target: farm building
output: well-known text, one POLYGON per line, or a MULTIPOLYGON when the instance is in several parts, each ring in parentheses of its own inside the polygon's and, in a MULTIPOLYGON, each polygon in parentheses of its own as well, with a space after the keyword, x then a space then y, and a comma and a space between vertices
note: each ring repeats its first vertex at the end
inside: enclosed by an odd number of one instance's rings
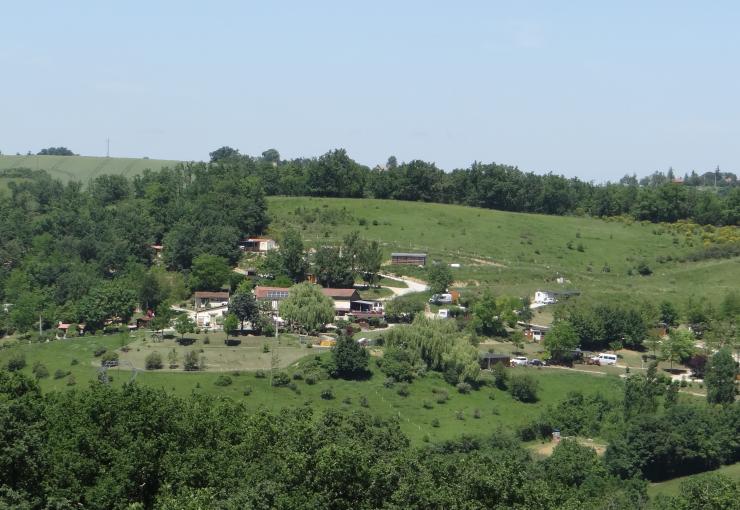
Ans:
POLYGON ((264 253, 273 250, 277 248, 277 244, 275 240, 268 238, 257 237, 253 238, 248 238, 241 241, 239 245, 242 250, 247 252, 264 253))
POLYGON ((229 296, 228 292, 197 291, 194 295, 194 306, 196 310, 207 308, 211 308, 225 306, 228 304, 229 296))
POLYGON ((352 302, 357 302, 361 300, 359 293, 356 289, 322 288, 322 293, 327 296, 333 299, 336 313, 339 317, 350 313, 352 309, 352 302))
POLYGON ((402 253, 391 253, 391 263, 395 265, 411 265, 422 266, 426 265, 427 255, 426 253, 402 253))
POLYGON ((277 311, 279 306, 279 302, 285 299, 289 296, 289 288, 272 287, 262 286, 256 286, 254 290, 255 299, 259 301, 266 301, 270 302, 272 310, 277 311))

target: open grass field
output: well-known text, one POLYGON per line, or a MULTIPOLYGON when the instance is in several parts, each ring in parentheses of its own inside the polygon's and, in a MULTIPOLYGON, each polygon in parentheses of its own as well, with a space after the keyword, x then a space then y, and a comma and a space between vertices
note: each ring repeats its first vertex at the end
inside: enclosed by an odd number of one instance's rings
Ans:
MULTIPOLYGON (((674 496, 679 494, 681 483, 687 479, 694 478, 706 473, 677 478, 663 482, 657 483, 651 483, 648 488, 648 494, 651 498, 661 494, 668 496, 674 496)), ((720 473, 725 475, 740 483, 740 463, 730 465, 721 467, 710 473, 720 473)))
POLYGON ((180 162, 173 160, 163 160, 139 158, 114 158, 82 156, 22 156, 0 155, 0 170, 15 168, 28 168, 34 170, 45 170, 54 178, 64 181, 76 180, 85 183, 90 179, 105 174, 123 175, 129 177, 142 173, 146 169, 158 170, 166 166, 173 166, 180 162))
MULTIPOLYGON (((697 250, 701 245, 701 238, 675 235, 656 224, 609 221, 584 217, 569 217, 514 213, 450 205, 367 199, 338 199, 295 197, 270 197, 268 201, 273 231, 279 232, 289 226, 300 228, 307 243, 313 246, 338 242, 349 232, 358 229, 363 237, 380 241, 387 256, 394 251, 419 251, 429 253, 431 260, 462 264, 460 268, 453 270, 457 287, 491 288, 498 295, 532 295, 536 289, 575 290, 594 297, 615 295, 653 299, 670 299, 683 303, 690 293, 717 301, 740 280, 740 258, 681 263, 674 261, 659 263, 658 257, 678 257, 697 250), (628 275, 628 271, 644 259, 653 271, 651 276, 628 275), (555 282, 558 276, 566 279, 562 285, 555 282)), ((421 270, 409 266, 388 268, 410 274, 422 275, 421 270)))
MULTIPOLYGON (((617 398, 621 391, 621 382, 617 376, 596 376, 554 369, 522 369, 538 380, 540 401, 534 404, 526 404, 514 401, 508 393, 487 387, 463 396, 435 373, 415 381, 409 387, 410 395, 405 397, 397 393, 398 385, 387 389, 383 384, 385 377, 371 360, 372 377, 365 381, 321 380, 311 385, 302 380, 295 380, 296 389, 270 387, 268 378, 258 378, 255 372, 239 371, 215 371, 187 373, 183 371, 139 371, 136 377, 137 383, 159 388, 184 397, 193 392, 242 400, 251 408, 265 407, 271 409, 310 404, 316 410, 331 408, 362 409, 361 402, 365 396, 368 411, 381 416, 398 418, 403 430, 417 444, 427 436, 431 441, 453 438, 463 434, 484 434, 498 427, 515 427, 535 418, 544 407, 563 398, 571 390, 578 389, 587 393, 600 392, 609 397, 617 398), (223 387, 214 384, 219 375, 229 374, 233 381, 231 385, 223 387), (324 400, 320 394, 327 388, 332 388, 334 399, 324 400), (437 403, 442 390, 450 397, 443 403, 437 403), (434 419, 438 420, 438 426, 431 425, 434 419)), ((28 365, 22 371, 30 376, 34 362, 39 361, 47 367, 50 377, 39 380, 43 391, 63 391, 77 387, 84 387, 97 377, 99 361, 93 354, 97 348, 119 349, 127 343, 134 353, 141 340, 124 336, 88 337, 42 344, 21 344, 0 350, 0 365, 4 365, 12 355, 23 351, 28 365), (74 386, 68 386, 69 377, 54 379, 55 370, 70 371, 76 382, 74 386)), ((299 371, 302 363, 321 353, 319 349, 303 349, 304 361, 288 362, 288 351, 278 348, 278 352, 289 374, 299 371)), ((115 386, 131 381, 132 371, 125 367, 108 369, 115 386)), ((233 348, 251 356, 259 357, 261 352, 246 345, 233 348)), ((205 353, 207 365, 216 356, 215 352, 205 353)), ((286 349, 295 349, 288 340, 281 340, 286 349)), ((209 348, 199 341, 192 348, 209 348)), ((156 344, 151 349, 165 349, 156 344)), ((263 339, 254 339, 261 344, 263 339)))

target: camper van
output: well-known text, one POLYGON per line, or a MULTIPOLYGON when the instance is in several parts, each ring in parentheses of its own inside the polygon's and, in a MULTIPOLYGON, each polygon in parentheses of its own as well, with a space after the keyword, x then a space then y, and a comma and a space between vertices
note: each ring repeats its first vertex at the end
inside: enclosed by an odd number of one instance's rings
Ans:
POLYGON ((596 356, 594 356, 590 359, 593 364, 605 366, 603 365, 616 365, 617 361, 617 355, 613 354, 604 353, 600 353, 596 356))

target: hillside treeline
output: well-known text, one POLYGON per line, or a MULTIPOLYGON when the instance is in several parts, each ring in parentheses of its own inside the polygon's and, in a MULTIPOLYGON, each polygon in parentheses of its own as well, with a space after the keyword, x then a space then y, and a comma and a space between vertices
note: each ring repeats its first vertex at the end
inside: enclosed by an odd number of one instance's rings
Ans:
POLYGON ((96 382, 85 390, 42 395, 33 381, 17 373, 0 371, 0 444, 13 446, 0 449, 0 508, 29 509, 53 508, 272 509, 319 508, 323 509, 580 508, 642 508, 646 501, 644 481, 625 481, 610 474, 593 450, 572 443, 560 448, 547 460, 536 462, 515 438, 500 432, 486 439, 463 439, 421 448, 411 447, 397 424, 365 413, 330 410, 317 414, 307 405, 276 412, 248 410, 244 403, 195 395, 181 399, 160 391, 129 384, 118 390, 96 382))
POLYGON ((658 173, 640 181, 633 177, 623 179, 617 184, 599 185, 553 174, 539 175, 506 165, 475 163, 468 168, 445 172, 432 163, 416 160, 399 164, 392 157, 384 168, 370 169, 353 161, 343 149, 335 150, 313 159, 281 160, 277 151, 271 150, 256 158, 240 155, 236 150, 225 147, 211 153, 212 163, 218 166, 239 166, 247 173, 261 176, 268 195, 283 195, 357 198, 362 197, 455 204, 510 211, 562 215, 587 214, 602 217, 607 216, 630 215, 639 220, 666 222, 688 219, 701 224, 740 225, 740 188, 720 177, 719 192, 673 182, 669 175, 658 173))
POLYGON ((0 333, 37 329, 41 318, 43 330, 50 328, 59 320, 72 323, 85 323, 94 330, 102 328, 104 320, 113 317, 128 321, 136 307, 152 308, 169 299, 184 299, 189 293, 186 288, 194 261, 206 254, 215 257, 227 274, 240 256, 238 242, 243 236, 261 233, 269 223, 261 181, 239 166, 231 167, 196 165, 147 173, 130 180, 116 175, 101 176, 84 185, 78 182, 61 183, 42 172, 12 172, 15 179, 8 183, 9 193, 0 196, 0 302, 13 305, 0 307, 0 333), (158 259, 157 245, 167 246, 162 255, 162 264, 154 264, 158 259))
POLYGON ((718 475, 706 475, 700 494, 648 501, 645 481, 704 471, 738 460, 739 405, 711 406, 678 403, 676 385, 656 376, 655 370, 626 379, 623 405, 600 396, 572 393, 563 401, 546 408, 538 420, 519 429, 522 439, 549 438, 553 426, 559 426, 564 435, 597 434, 610 440, 605 457, 573 440, 563 440, 546 459, 538 459, 512 434, 498 429, 483 437, 462 436, 457 439, 414 448, 395 420, 372 416, 373 409, 313 411, 310 400, 301 406, 275 412, 247 407, 246 403, 194 393, 184 399, 130 382, 119 389, 94 381, 87 389, 41 394, 36 382, 18 372, 0 371, 0 444, 9 446, 0 449, 0 508, 29 509, 53 508, 272 509, 314 508, 319 509, 484 509, 618 509, 735 508, 739 485, 718 475))

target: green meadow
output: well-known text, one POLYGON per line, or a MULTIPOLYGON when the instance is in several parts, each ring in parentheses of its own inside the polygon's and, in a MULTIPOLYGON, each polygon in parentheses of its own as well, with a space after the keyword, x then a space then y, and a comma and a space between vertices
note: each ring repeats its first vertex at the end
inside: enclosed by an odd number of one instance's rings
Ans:
POLYGON ((85 183, 90 179, 105 174, 123 175, 127 177, 132 177, 143 172, 146 168, 157 171, 166 166, 172 167, 180 161, 140 158, 127 158, 79 156, 39 156, 35 155, 25 156, 0 155, 0 171, 15 168, 28 168, 34 170, 46 170, 51 177, 66 181, 76 180, 85 183))
MULTIPOLYGON (((380 240, 389 259, 392 251, 419 251, 428 253, 431 260, 460 264, 461 268, 453 269, 457 287, 491 288, 496 294, 520 295, 531 294, 537 289, 574 290, 596 298, 617 295, 659 300, 670 299, 683 303, 690 294, 718 300, 740 280, 740 259, 717 259, 694 262, 660 261, 680 257, 700 249, 703 241, 699 235, 687 236, 655 224, 590 218, 513 213, 452 205, 367 199, 341 199, 298 197, 270 197, 268 201, 272 232, 278 234, 290 225, 300 229, 308 245, 315 246, 339 242, 349 231, 358 230, 364 238, 380 240), (653 272, 651 276, 629 275, 630 270, 643 260, 653 272), (564 283, 556 283, 561 276, 564 283)), ((390 267, 397 272, 423 277, 423 270, 411 267, 390 267)))
MULTIPOLYGON (((536 417, 544 407, 560 400, 571 390, 580 390, 586 393, 599 392, 606 396, 618 399, 621 392, 621 382, 617 376, 592 375, 553 369, 522 368, 517 370, 532 375, 539 383, 539 403, 527 404, 516 401, 506 392, 486 386, 468 394, 460 394, 436 373, 431 373, 409 384, 409 396, 400 396, 397 384, 389 388, 384 385, 385 378, 371 358, 372 377, 363 381, 321 379, 309 385, 304 378, 292 380, 296 388, 270 386, 268 369, 264 378, 254 371, 213 371, 199 372, 139 370, 135 376, 137 383, 157 388, 183 397, 193 393, 232 398, 243 401, 249 408, 266 408, 276 410, 285 407, 309 405, 316 410, 331 408, 364 409, 376 415, 398 418, 403 430, 415 442, 445 440, 467 434, 482 435, 501 427, 517 427, 536 417), (233 382, 227 386, 217 386, 216 379, 227 374, 233 382), (333 399, 322 398, 322 391, 332 389, 333 399), (442 403, 437 402, 444 393, 448 398, 442 403)), ((134 348, 141 340, 124 336, 85 337, 46 343, 19 343, 0 350, 0 365, 4 366, 12 355, 25 354, 26 366, 22 371, 31 377, 34 362, 45 364, 50 376, 39 381, 43 391, 64 391, 84 387, 97 379, 100 362, 93 352, 98 349, 119 350, 125 343, 134 348), (76 384, 70 385, 69 374, 55 380, 54 375, 57 370, 70 373, 76 384)), ((304 348, 304 357, 284 369, 291 377, 315 356, 328 356, 326 352, 304 348)), ((133 372, 125 366, 107 370, 113 385, 118 386, 134 379, 133 372)), ((190 349, 204 348, 208 370, 208 346, 198 340, 190 349)), ((249 346, 234 348, 249 351, 249 346)))

